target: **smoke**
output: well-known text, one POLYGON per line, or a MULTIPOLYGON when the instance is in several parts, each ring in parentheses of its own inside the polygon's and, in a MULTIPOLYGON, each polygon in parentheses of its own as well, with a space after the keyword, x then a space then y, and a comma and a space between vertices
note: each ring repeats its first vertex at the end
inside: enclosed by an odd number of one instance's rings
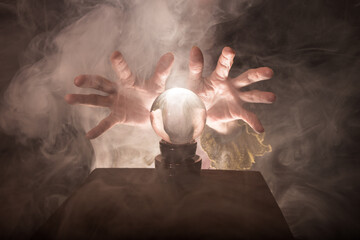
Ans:
POLYGON ((356 163, 359 153, 355 146, 359 132, 358 111, 359 98, 353 96, 359 96, 359 37, 358 20, 353 14, 358 10, 354 2, 348 1, 346 5, 333 5, 329 3, 317 1, 310 3, 292 1, 285 3, 267 2, 249 10, 246 15, 229 23, 219 26, 217 36, 223 36, 221 41, 237 49, 238 57, 235 61, 240 72, 251 67, 268 66, 274 70, 275 76, 273 80, 249 87, 271 90, 277 94, 277 102, 271 106, 267 105, 248 106, 254 110, 262 121, 266 130, 266 142, 271 144, 273 151, 257 161, 252 169, 261 171, 279 204, 294 235, 299 238, 328 238, 348 238, 358 234, 359 222, 354 214, 359 196, 356 173, 359 169, 356 163))
POLYGON ((186 71, 189 51, 194 44, 209 49, 212 44, 211 38, 205 38, 205 34, 211 34, 210 28, 217 23, 216 16, 219 12, 216 3, 184 1, 171 2, 163 1, 62 1, 47 2, 32 0, 34 1, 18 1, 16 7, 10 3, 4 3, 5 9, 17 14, 18 22, 31 40, 21 57, 20 68, 9 84, 3 98, 0 124, 3 132, 12 137, 4 137, 9 143, 4 146, 5 151, 20 149, 18 154, 9 153, 8 160, 3 162, 3 173, 1 191, 6 196, 1 205, 1 214, 6 221, 2 221, 3 236, 25 237, 34 232, 45 220, 87 176, 92 169, 99 167, 152 167, 153 159, 158 153, 158 138, 149 125, 143 128, 118 125, 91 143, 84 138, 84 133, 93 127, 109 113, 107 109, 67 105, 63 99, 66 93, 85 93, 93 91, 76 88, 73 83, 73 79, 80 74, 94 74, 101 75, 111 80, 116 80, 110 65, 109 57, 113 51, 118 50, 124 55, 130 67, 137 75, 139 83, 149 78, 159 57, 163 54, 170 51, 176 55, 177 60, 169 86, 184 86, 187 75, 186 71), (19 145, 13 146, 14 141, 19 145))
POLYGON ((67 105, 62 98, 68 93, 94 93, 94 91, 76 88, 72 79, 81 74, 98 74, 115 81, 115 76, 111 69, 109 58, 113 51, 118 50, 124 55, 130 67, 136 73, 139 83, 150 77, 160 56, 169 51, 175 54, 175 64, 167 87, 185 86, 189 51, 194 44, 204 50, 205 64, 205 75, 211 71, 222 48, 226 45, 233 47, 237 54, 231 74, 235 76, 249 68, 267 66, 274 69, 275 76, 273 80, 248 87, 276 92, 278 101, 272 105, 248 105, 250 109, 256 112, 267 130, 266 141, 272 145, 273 152, 256 161, 253 169, 261 171, 279 204, 295 236, 301 238, 333 237, 334 232, 340 236, 350 236, 357 223, 351 214, 352 204, 346 201, 357 198, 353 155, 358 153, 349 150, 356 138, 351 129, 360 127, 352 110, 359 87, 359 46, 355 19, 351 18, 356 5, 350 2, 344 8, 349 15, 343 17, 340 10, 328 3, 317 1, 306 3, 294 1, 127 1, 113 0, 101 1, 24 1, 17 2, 16 7, 4 2, 5 9, 17 14, 17 19, 31 41, 22 55, 20 69, 12 79, 4 95, 0 123, 3 132, 14 137, 6 137, 4 141, 17 142, 16 147, 6 144, 4 148, 9 152, 21 149, 21 153, 9 154, 9 161, 2 163, 3 173, 1 191, 6 196, 2 202, 1 215, 11 219, 4 224, 5 235, 15 231, 26 236, 33 232, 85 178, 92 169, 99 167, 151 167, 153 158, 158 152, 158 138, 149 125, 142 128, 118 125, 90 143, 83 135, 109 113, 107 109, 67 105), (339 226, 335 224, 345 221, 350 224, 339 226))
MULTIPOLYGON (((89 130, 108 114, 107 109, 98 109, 83 107, 71 107, 65 104, 62 98, 66 93, 91 92, 91 90, 82 90, 75 88, 72 80, 79 74, 96 74, 101 75, 111 80, 116 80, 115 76, 110 67, 109 57, 114 50, 122 51, 131 69, 135 71, 140 82, 149 78, 159 57, 166 52, 170 51, 174 52, 177 58, 177 63, 173 72, 175 81, 169 82, 171 86, 184 86, 186 78, 186 69, 188 58, 188 52, 192 45, 200 45, 209 28, 215 24, 214 20, 211 15, 214 11, 211 4, 198 4, 187 1, 170 3, 159 1, 146 2, 132 1, 127 2, 115 1, 107 1, 103 3, 92 2, 88 5, 83 5, 75 1, 65 1, 64 6, 66 14, 62 13, 67 18, 56 26, 65 26, 37 36, 32 40, 26 54, 27 59, 33 59, 40 55, 41 59, 24 66, 12 81, 5 95, 5 101, 7 106, 2 123, 3 128, 7 129, 9 133, 15 133, 23 139, 30 138, 40 138, 47 142, 53 142, 55 137, 60 133, 62 124, 66 123, 72 125, 81 124, 84 129, 89 130), (78 13, 84 13, 79 18, 78 13)), ((96 159, 93 167, 128 167, 133 166, 142 167, 148 164, 147 156, 156 154, 157 138, 150 127, 144 128, 135 128, 119 125, 93 142, 96 159), (133 149, 139 153, 135 158, 124 153, 133 149)), ((22 1, 18 6, 26 7, 22 1)))

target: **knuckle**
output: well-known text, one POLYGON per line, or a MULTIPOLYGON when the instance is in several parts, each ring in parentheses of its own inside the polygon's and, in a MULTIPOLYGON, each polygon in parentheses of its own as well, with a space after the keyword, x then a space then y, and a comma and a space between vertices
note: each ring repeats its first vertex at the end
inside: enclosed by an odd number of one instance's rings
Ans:
POLYGON ((189 67, 191 72, 197 74, 197 73, 201 73, 203 69, 203 68, 202 64, 190 64, 190 65, 189 67))
POLYGON ((224 57, 220 57, 218 62, 221 67, 228 69, 230 69, 231 62, 227 59, 224 57))

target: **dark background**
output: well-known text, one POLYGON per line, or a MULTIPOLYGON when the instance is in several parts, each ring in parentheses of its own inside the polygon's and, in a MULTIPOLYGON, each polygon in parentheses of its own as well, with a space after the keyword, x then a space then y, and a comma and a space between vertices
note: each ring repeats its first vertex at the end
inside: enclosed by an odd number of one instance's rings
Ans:
MULTIPOLYGON (((360 221, 359 216, 360 195, 359 190, 360 95, 360 1, 319 1, 258 1, 239 17, 216 26, 217 47, 212 48, 215 56, 225 44, 233 47, 237 53, 234 75, 250 67, 267 66, 273 68, 276 74, 272 82, 260 83, 254 87, 275 92, 278 98, 274 105, 250 106, 261 118, 267 130, 266 141, 272 145, 273 152, 256 161, 253 170, 261 171, 281 208, 295 237, 300 239, 359 238, 360 221)), ((44 144, 40 139, 20 139, 2 130, 0 136, 0 237, 27 238, 36 230, 70 193, 74 191, 90 172, 92 160, 92 151, 78 155, 78 161, 68 164, 60 170, 53 171, 54 167, 62 158, 49 160, 41 149, 44 144)), ((0 1, 0 93, 2 98, 9 83, 20 67, 42 59, 41 51, 28 59, 27 46, 36 35, 62 28, 68 22, 60 20, 75 12, 64 11, 65 6, 62 1, 9 1, 0 1)), ((66 126, 54 148, 77 141, 86 141, 76 127, 66 126)))

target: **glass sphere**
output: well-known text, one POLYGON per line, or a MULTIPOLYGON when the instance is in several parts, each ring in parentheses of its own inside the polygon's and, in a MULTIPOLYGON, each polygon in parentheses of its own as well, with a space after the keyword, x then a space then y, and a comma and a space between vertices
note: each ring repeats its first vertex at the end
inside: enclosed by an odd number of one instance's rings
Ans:
POLYGON ((193 142, 198 137, 199 137, 205 125, 206 119, 206 110, 204 104, 198 96, 190 90, 182 88, 172 88, 167 90, 156 98, 151 108, 150 118, 153 129, 161 138, 167 142, 174 144, 184 144, 193 142))

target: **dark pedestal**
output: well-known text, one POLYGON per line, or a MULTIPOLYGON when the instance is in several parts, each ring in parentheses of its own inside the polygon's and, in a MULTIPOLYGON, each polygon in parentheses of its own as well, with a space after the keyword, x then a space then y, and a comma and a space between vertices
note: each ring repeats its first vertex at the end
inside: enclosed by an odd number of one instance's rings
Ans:
POLYGON ((166 180, 158 178, 155 169, 95 169, 79 190, 72 195, 38 231, 33 238, 38 239, 169 239, 234 239, 293 239, 288 226, 275 200, 260 173, 252 171, 234 171, 202 170, 201 175, 189 177, 179 180, 166 180))

